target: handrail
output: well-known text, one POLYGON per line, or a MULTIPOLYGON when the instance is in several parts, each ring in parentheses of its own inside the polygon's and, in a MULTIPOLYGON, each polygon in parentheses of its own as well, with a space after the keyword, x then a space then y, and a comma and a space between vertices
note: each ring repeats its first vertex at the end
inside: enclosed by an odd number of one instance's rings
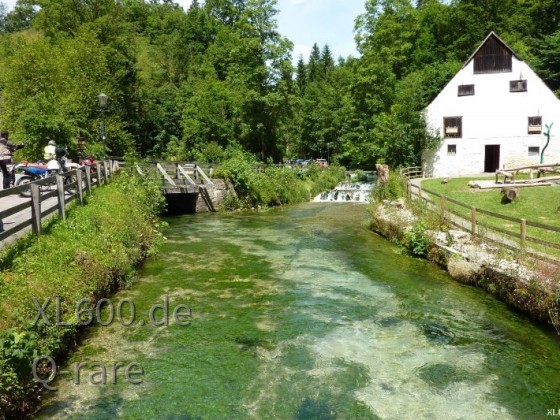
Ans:
POLYGON ((196 168, 197 173, 204 179, 205 183, 206 184, 214 185, 212 184, 214 184, 208 176, 201 170, 200 166, 197 165, 196 168))
POLYGON ((424 174, 423 169, 421 166, 416 166, 412 167, 400 168, 400 175, 408 179, 424 178, 424 174))
POLYGON ((156 163, 156 167, 158 171, 162 174, 166 181, 172 185, 173 187, 177 187, 176 183, 173 180, 165 170, 159 163, 156 163))
POLYGON ((183 175, 186 179, 191 185, 196 185, 196 183, 190 176, 186 170, 179 164, 178 163, 177 168, 182 176, 183 175))
POLYGON ((92 189, 91 176, 97 176, 96 185, 100 187, 102 176, 105 184, 113 174, 113 171, 106 170, 107 164, 103 162, 105 170, 101 171, 101 164, 91 167, 87 166, 40 179, 8 189, 0 191, 0 198, 15 194, 21 195, 26 192, 31 195, 26 201, 16 203, 10 207, 0 211, 0 221, 10 216, 15 216, 15 220, 10 228, 0 232, 0 241, 4 241, 30 226, 34 234, 39 235, 41 231, 41 223, 44 218, 52 213, 57 212, 61 218, 65 220, 65 209, 70 202, 78 200, 80 204, 84 204, 83 198, 86 194, 90 195, 92 189), (42 203, 56 197, 56 203, 49 204, 48 208, 42 210, 42 203), (31 216, 20 213, 31 209, 31 216), (90 170, 96 171, 90 174, 90 170))

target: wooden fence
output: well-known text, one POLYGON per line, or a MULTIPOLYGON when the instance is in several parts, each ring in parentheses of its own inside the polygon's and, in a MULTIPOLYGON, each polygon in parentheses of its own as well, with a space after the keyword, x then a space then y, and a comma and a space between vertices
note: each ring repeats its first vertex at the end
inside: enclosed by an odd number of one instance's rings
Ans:
POLYGON ((91 195, 93 188, 108 183, 113 171, 112 161, 104 161, 91 167, 85 165, 83 169, 78 169, 55 175, 12 188, 0 191, 0 199, 14 195, 30 197, 13 201, 18 202, 11 207, 0 212, 0 220, 4 221, 7 217, 14 217, 15 221, 8 230, 3 222, 0 233, 0 242, 5 240, 25 229, 31 227, 32 232, 37 235, 41 235, 41 223, 47 217, 56 212, 61 219, 65 219, 67 206, 72 202, 76 201, 84 205, 84 195, 91 195), (56 198, 55 203, 45 206, 50 198, 56 198), (29 214, 25 214, 25 210, 29 210, 29 214))
MULTIPOLYGON (((553 226, 492 212, 469 205, 430 190, 421 187, 419 181, 416 186, 411 180, 413 178, 407 178, 407 187, 409 198, 414 199, 419 199, 432 210, 438 212, 440 217, 456 227, 469 231, 473 238, 481 238, 504 245, 511 249, 517 250, 540 257, 545 253, 548 259, 559 260, 560 252, 560 227, 553 226), (539 230, 545 234, 536 236, 552 236, 559 241, 553 242, 528 234, 528 228, 532 228, 533 232, 539 230), (505 229, 494 224, 498 219, 517 226, 517 230, 505 229)), ((403 176, 407 173, 418 173, 413 169, 412 171, 403 171, 403 176)))
POLYGON ((416 166, 414 167, 409 167, 400 169, 400 174, 404 177, 409 180, 410 179, 423 178, 424 176, 423 170, 421 166, 416 166))

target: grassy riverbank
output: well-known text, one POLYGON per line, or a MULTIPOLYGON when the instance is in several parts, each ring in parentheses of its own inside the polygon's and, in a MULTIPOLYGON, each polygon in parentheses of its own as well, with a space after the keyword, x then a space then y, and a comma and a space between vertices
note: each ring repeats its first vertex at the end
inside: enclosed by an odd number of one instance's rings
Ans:
MULTIPOLYGON (((470 234, 452 230, 448 222, 437 213, 405 198, 406 187, 403 180, 396 174, 391 174, 389 186, 376 186, 373 192, 374 199, 370 208, 372 229, 392 241, 400 244, 412 254, 435 262, 446 268, 452 277, 461 282, 479 287, 518 310, 543 323, 553 324, 556 328, 560 328, 557 317, 559 313, 558 302, 560 295, 560 277, 557 266, 543 261, 537 261, 522 253, 516 253, 498 245, 490 245, 483 242, 478 238, 471 239, 470 234)), ((445 187, 451 192, 455 185, 445 187)), ((462 201, 468 200, 462 195, 462 201)))
MULTIPOLYGON (((81 327, 76 315, 76 306, 80 300, 85 298, 92 302, 109 295, 116 289, 125 285, 134 272, 135 266, 149 255, 159 238, 157 216, 163 205, 163 199, 155 183, 121 173, 111 185, 96 190, 86 206, 73 208, 67 220, 54 223, 44 235, 35 240, 28 240, 30 245, 16 254, 9 250, 3 253, 3 270, 0 275, 0 416, 11 417, 29 413, 40 398, 42 389, 33 378, 33 362, 39 356, 49 356, 57 360, 63 358, 74 343, 81 327), (45 316, 38 317, 37 301, 40 306, 46 306, 45 316), (56 325, 57 315, 66 325, 56 325), (50 305, 44 304, 50 299, 50 305)), ((39 363, 36 370, 44 377, 49 376, 48 366, 39 363)))

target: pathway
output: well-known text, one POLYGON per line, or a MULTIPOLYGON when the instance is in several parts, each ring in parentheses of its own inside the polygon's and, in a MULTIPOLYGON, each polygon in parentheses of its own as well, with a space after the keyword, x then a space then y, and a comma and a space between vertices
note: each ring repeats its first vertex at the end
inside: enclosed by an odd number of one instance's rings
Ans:
MULTIPOLYGON (((11 229, 21 223, 31 218, 31 208, 23 210, 0 221, 0 233, 11 229)), ((26 202, 30 202, 30 198, 22 197, 18 194, 13 194, 6 197, 0 198, 0 212, 26 202)), ((29 226, 16 233, 0 241, 0 249, 24 235, 31 230, 31 226, 29 226)), ((57 205, 57 198, 54 197, 42 202, 42 210, 44 211, 57 205)), ((0 172, 0 183, 2 179, 2 176, 0 172)), ((15 176, 19 178, 19 174, 15 176)))

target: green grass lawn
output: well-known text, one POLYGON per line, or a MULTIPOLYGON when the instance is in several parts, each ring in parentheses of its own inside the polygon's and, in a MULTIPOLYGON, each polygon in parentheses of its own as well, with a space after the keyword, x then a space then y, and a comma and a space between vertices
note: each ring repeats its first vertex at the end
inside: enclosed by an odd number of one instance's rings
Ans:
MULTIPOLYGON (((470 206, 511 217, 553 226, 560 227, 560 186, 522 187, 518 188, 518 198, 509 204, 501 204, 502 195, 500 189, 491 189, 485 190, 470 188, 467 183, 475 178, 455 178, 444 184, 441 179, 427 179, 422 182, 422 188, 441 194, 470 206)), ((516 233, 520 232, 520 223, 513 222, 479 214, 478 218, 480 222, 516 233)), ((548 231, 539 228, 527 226, 527 235, 560 245, 560 233, 548 231)), ((448 203, 447 208, 462 214, 465 218, 470 219, 470 210, 448 203)), ((530 247, 541 250, 545 249, 532 243, 527 243, 530 247)), ((547 252, 559 255, 560 250, 552 250, 548 247, 547 252)), ((494 179, 493 176, 487 179, 494 179)), ((437 200, 434 196, 432 199, 437 200)))

